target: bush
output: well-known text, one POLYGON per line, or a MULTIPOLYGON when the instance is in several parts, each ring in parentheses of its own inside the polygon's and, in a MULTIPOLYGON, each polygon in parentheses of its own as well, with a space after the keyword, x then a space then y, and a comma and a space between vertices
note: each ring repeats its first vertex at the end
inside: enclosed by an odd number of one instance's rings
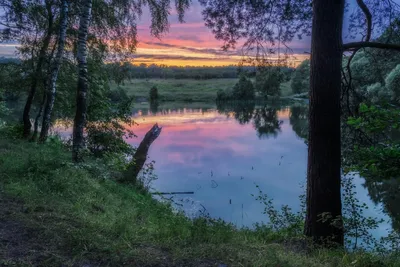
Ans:
POLYGON ((108 122, 101 122, 89 123, 86 128, 87 134, 87 145, 90 152, 96 157, 103 157, 107 154, 122 154, 128 156, 133 154, 133 150, 132 146, 127 143, 124 139, 132 137, 135 135, 130 131, 126 131, 123 125, 116 120, 108 122))
POLYGON ((376 83, 371 85, 366 88, 368 100, 369 98, 373 104, 374 103, 385 102, 390 101, 392 95, 389 89, 381 84, 382 83, 376 83))
POLYGON ((249 80, 244 76, 242 76, 239 81, 233 88, 232 95, 232 99, 237 100, 254 100, 255 98, 255 92, 254 87, 251 81, 249 80))
POLYGON ((292 78, 291 83, 292 92, 295 94, 304 93, 304 92, 308 92, 310 83, 310 62, 309 60, 305 60, 297 67, 294 73, 292 78))
POLYGON ((110 90, 108 94, 108 98, 113 102, 118 103, 125 101, 129 98, 125 90, 119 87, 118 88, 114 90, 110 90))
POLYGON ((399 64, 389 73, 385 80, 387 88, 391 91, 392 96, 392 100, 397 103, 400 103, 400 64, 399 64))
POLYGON ((217 102, 224 101, 229 101, 232 96, 230 91, 229 93, 226 89, 225 91, 223 90, 218 90, 216 100, 217 102))
POLYGON ((264 97, 266 100, 268 95, 273 96, 280 96, 280 85, 281 83, 284 79, 284 75, 277 69, 272 69, 270 68, 266 70, 258 73, 257 72, 256 79, 256 91, 260 93, 260 95, 264 97))
POLYGON ((149 98, 150 102, 157 102, 159 100, 159 96, 157 87, 155 86, 153 86, 150 90, 149 94, 149 98))

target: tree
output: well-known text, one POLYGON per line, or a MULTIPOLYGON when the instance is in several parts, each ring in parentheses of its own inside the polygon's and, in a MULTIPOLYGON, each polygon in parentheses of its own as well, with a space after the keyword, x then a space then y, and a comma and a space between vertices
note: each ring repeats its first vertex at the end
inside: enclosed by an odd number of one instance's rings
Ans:
POLYGON ((295 95, 296 94, 307 92, 310 86, 310 60, 307 59, 302 62, 301 63, 295 70, 293 74, 293 76, 291 80, 291 85, 292 91, 295 95))
MULTIPOLYGON (((341 107, 340 98, 342 73, 342 58, 343 52, 352 51, 352 55, 348 59, 348 67, 356 53, 361 49, 366 48, 389 49, 400 50, 400 45, 375 41, 371 41, 372 29, 381 30, 391 24, 394 17, 398 16, 398 5, 391 0, 369 0, 366 5, 363 0, 357 0, 358 10, 350 16, 350 33, 355 36, 360 35, 364 36, 363 41, 342 44, 342 30, 345 7, 345 0, 320 0, 308 1, 304 0, 288 1, 283 0, 273 1, 239 1, 225 0, 221 1, 201 0, 201 4, 205 7, 203 13, 207 26, 211 28, 217 39, 224 40, 224 49, 233 48, 239 40, 245 38, 244 46, 246 51, 257 51, 249 56, 265 58, 271 51, 281 51, 281 45, 286 46, 296 35, 301 36, 308 33, 312 28, 312 38, 310 84, 309 139, 308 167, 307 178, 307 211, 305 227, 305 234, 318 243, 328 244, 327 239, 343 247, 343 231, 341 214, 341 195, 340 191, 341 177, 341 140, 340 123, 341 107), (379 18, 373 26, 372 19, 373 15, 379 18)), ((344 78, 350 81, 348 73, 344 78)))
POLYGON ((149 94, 149 99, 151 103, 153 103, 158 102, 159 98, 158 90, 156 86, 154 86, 150 89, 149 94))
MULTIPOLYGON (((90 41, 104 48, 105 52, 109 57, 113 56, 112 50, 116 52, 117 58, 124 54, 124 47, 127 47, 127 53, 132 53, 137 43, 136 36, 137 31, 136 26, 136 22, 137 16, 142 14, 142 6, 148 4, 152 20, 151 23, 151 34, 157 37, 168 30, 168 17, 170 8, 171 0, 161 1, 128 1, 112 0, 94 1, 94 9, 100 10, 93 18, 93 24, 98 26, 90 29, 97 34, 93 41, 88 39, 89 24, 91 20, 92 0, 82 1, 81 2, 78 36, 77 52, 78 70, 78 84, 76 100, 76 111, 74 121, 72 158, 74 162, 79 162, 83 160, 82 153, 84 147, 85 147, 84 130, 87 120, 87 106, 89 79, 87 64, 87 44, 90 41), (109 20, 111 27, 107 27, 107 24, 103 23, 104 17, 109 20), (110 13, 115 16, 103 16, 110 13), (109 42, 104 41, 109 39, 109 42)), ((183 22, 183 15, 185 10, 189 7, 190 0, 175 0, 175 4, 178 16, 180 22, 183 22)))
POLYGON ((56 83, 58 78, 58 74, 60 69, 64 52, 68 19, 68 0, 62 0, 61 7, 61 13, 60 18, 59 29, 58 44, 57 53, 51 65, 47 86, 48 86, 45 99, 46 101, 44 108, 42 127, 40 135, 40 141, 43 142, 47 139, 48 133, 50 127, 51 119, 52 112, 54 105, 56 90, 56 83))
POLYGON ((256 91, 260 93, 261 96, 266 99, 268 98, 268 95, 273 96, 279 96, 281 92, 280 91, 280 85, 283 80, 284 76, 278 68, 274 68, 270 67, 269 68, 261 70, 256 75, 256 91))
POLYGON ((72 157, 74 162, 80 162, 82 159, 82 150, 84 147, 84 128, 86 123, 87 111, 88 76, 87 63, 87 44, 88 32, 91 16, 92 2, 91 0, 82 1, 81 11, 78 34, 78 45, 77 50, 78 70, 79 68, 78 77, 78 82, 76 100, 76 111, 74 120, 73 133, 73 150, 72 157))
POLYGON ((28 52, 36 59, 32 67, 33 70, 30 74, 30 87, 24 109, 22 118, 23 124, 23 136, 27 139, 30 135, 32 125, 30 121, 30 113, 39 82, 43 76, 42 69, 45 63, 47 50, 48 50, 52 37, 55 17, 52 1, 21 1, 1 0, 0 4, 4 12, 1 18, 2 23, 6 28, 2 30, 2 39, 5 40, 15 39, 21 43, 23 49, 27 43, 35 43, 38 49, 32 47, 28 52))
POLYGON ((254 100, 255 96, 254 86, 253 85, 251 81, 249 80, 243 75, 233 88, 232 93, 232 99, 235 100, 254 100))
POLYGON ((399 64, 389 73, 385 80, 386 86, 391 92, 392 96, 392 100, 397 104, 399 105, 400 103, 400 64, 399 64))

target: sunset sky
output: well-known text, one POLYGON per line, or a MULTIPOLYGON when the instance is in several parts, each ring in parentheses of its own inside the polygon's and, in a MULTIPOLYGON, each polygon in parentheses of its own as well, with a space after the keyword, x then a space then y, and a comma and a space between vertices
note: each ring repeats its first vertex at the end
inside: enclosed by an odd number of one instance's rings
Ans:
MULTIPOLYGON (((201 12, 202 8, 198 1, 194 0, 190 8, 185 14, 185 23, 182 24, 178 22, 176 11, 171 8, 170 23, 170 30, 159 39, 155 38, 150 35, 150 18, 148 10, 145 8, 142 16, 138 24, 138 38, 139 42, 133 62, 137 64, 143 63, 152 64, 178 65, 183 66, 187 65, 194 66, 216 66, 237 64, 242 58, 239 45, 238 50, 225 52, 221 50, 222 42, 215 39, 210 29, 205 26, 201 12)), ((310 38, 306 38, 300 42, 296 40, 291 43, 290 47, 294 52, 292 60, 295 64, 303 60, 309 56, 303 52, 309 51, 310 42, 310 38)), ((0 56, 12 56, 15 50, 15 45, 7 44, 0 44, 0 56)))
MULTIPOLYGON (((202 8, 198 1, 194 0, 190 8, 185 14, 185 23, 179 23, 175 10, 172 10, 170 17, 170 31, 160 39, 152 37, 149 30, 150 20, 147 10, 144 12, 138 27, 138 35, 139 43, 134 61, 141 63, 153 63, 171 65, 212 66, 216 66, 237 64, 242 59, 240 45, 236 51, 223 52, 221 48, 222 42, 215 39, 210 29, 206 27, 201 13, 202 8)), ((303 52, 309 52, 310 42, 310 38, 305 38, 301 42, 297 40, 291 43, 290 47, 294 52, 292 61, 300 62, 309 56, 303 52)))

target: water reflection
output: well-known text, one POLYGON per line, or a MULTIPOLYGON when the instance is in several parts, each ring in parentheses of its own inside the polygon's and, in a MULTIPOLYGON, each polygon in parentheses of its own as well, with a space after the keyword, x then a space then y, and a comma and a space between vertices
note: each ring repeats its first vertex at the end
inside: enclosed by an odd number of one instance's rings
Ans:
POLYGON ((308 106, 300 105, 293 105, 290 109, 290 123, 292 126, 294 131, 297 135, 298 137, 302 139, 307 140, 308 136, 308 106))
POLYGON ((398 178, 394 178, 389 180, 381 181, 376 181, 372 178, 366 178, 366 181, 364 185, 368 190, 369 194, 371 198, 375 204, 382 203, 384 210, 389 214, 392 219, 392 226, 395 230, 400 232, 400 179, 398 178))
POLYGON ((265 138, 273 137, 277 137, 281 130, 281 124, 284 122, 278 118, 278 108, 272 108, 265 105, 261 107, 256 107, 254 102, 239 102, 227 103, 219 102, 217 106, 218 113, 225 114, 229 117, 232 115, 240 125, 244 125, 249 123, 252 121, 253 126, 256 131, 257 135, 260 139, 265 138))
MULTIPOLYGON (((304 193, 300 185, 305 183, 306 174, 307 148, 305 141, 308 132, 307 123, 307 114, 308 110, 306 106, 279 107, 273 106, 257 106, 253 104, 238 105, 218 105, 217 110, 209 108, 164 109, 160 106, 157 114, 144 109, 136 114, 136 121, 140 124, 132 129, 140 138, 128 140, 132 144, 137 144, 151 125, 157 121, 163 128, 163 132, 150 149, 149 154, 150 158, 156 161, 156 172, 159 178, 154 184, 154 189, 162 192, 185 191, 195 191, 193 196, 175 198, 176 201, 184 202, 185 209, 192 215, 205 211, 214 217, 219 217, 240 226, 250 226, 254 223, 268 220, 262 213, 264 207, 255 201, 251 194, 257 194, 255 183, 275 201, 276 205, 287 204, 295 210, 299 207, 298 196, 304 193)), ((372 186, 364 183, 364 179, 356 178, 357 196, 370 207, 366 215, 388 219, 382 212, 382 203, 390 215, 398 215, 398 207, 390 196, 394 186, 383 187, 379 184, 375 184, 376 192, 371 191, 372 186), (369 190, 372 200, 368 195, 369 190)), ((388 225, 384 225, 379 231, 378 235, 385 235, 388 225)), ((393 226, 398 227, 399 222, 394 219, 393 226)))
POLYGON ((275 108, 269 108, 265 106, 264 107, 257 109, 256 109, 253 120, 253 125, 257 132, 257 135, 260 139, 265 138, 273 137, 276 138, 281 131, 281 125, 283 121, 278 119, 278 110, 275 108))

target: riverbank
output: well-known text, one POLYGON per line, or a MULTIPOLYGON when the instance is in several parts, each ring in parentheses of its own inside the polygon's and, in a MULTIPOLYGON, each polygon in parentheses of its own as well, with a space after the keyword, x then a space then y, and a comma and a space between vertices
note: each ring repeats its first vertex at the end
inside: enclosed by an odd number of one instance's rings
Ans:
POLYGON ((365 253, 347 253, 343 251, 314 249, 310 250, 302 239, 291 239, 266 227, 252 231, 244 229, 239 230, 223 222, 202 218, 193 221, 178 213, 173 212, 170 205, 155 201, 149 194, 141 192, 132 187, 120 184, 115 181, 119 170, 118 166, 110 161, 89 158, 81 165, 72 164, 68 148, 54 138, 43 146, 12 138, 16 135, 13 129, 0 130, 0 244, 0 266, 65 266, 399 266, 399 259, 390 256, 380 257, 365 253))
MULTIPOLYGON (((149 91, 153 86, 157 86, 160 97, 160 100, 167 102, 215 102, 218 90, 224 90, 232 88, 238 82, 238 78, 227 78, 223 79, 209 79, 205 80, 185 79, 134 79, 130 81, 128 80, 122 85, 119 86, 126 91, 129 96, 134 96, 138 102, 146 102, 149 96, 149 91)), ((281 94, 283 98, 292 94, 289 81, 281 84, 281 94)), ((115 83, 111 83, 111 88, 115 89, 118 87, 115 83)))

